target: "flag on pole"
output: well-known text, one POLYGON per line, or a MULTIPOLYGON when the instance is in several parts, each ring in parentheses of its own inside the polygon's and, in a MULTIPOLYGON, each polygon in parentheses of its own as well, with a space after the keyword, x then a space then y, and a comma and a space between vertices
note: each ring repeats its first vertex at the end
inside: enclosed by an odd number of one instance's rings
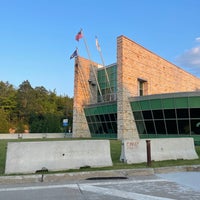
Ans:
POLYGON ((71 59, 78 56, 78 53, 77 48, 72 54, 70 57, 70 59, 71 59))
POLYGON ((96 46, 98 51, 102 51, 101 50, 97 37, 96 36, 95 43, 96 41, 96 46))
POLYGON ((82 31, 82 30, 80 30, 77 34, 75 38, 78 42, 83 36, 82 31))

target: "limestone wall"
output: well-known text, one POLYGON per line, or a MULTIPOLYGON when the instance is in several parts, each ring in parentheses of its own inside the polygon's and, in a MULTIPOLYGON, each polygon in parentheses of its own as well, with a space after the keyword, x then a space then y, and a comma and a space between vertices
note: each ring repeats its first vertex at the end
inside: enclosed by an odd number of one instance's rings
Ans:
POLYGON ((121 36, 117 38, 118 44, 117 48, 118 54, 117 62, 120 75, 118 82, 123 81, 123 86, 127 91, 128 95, 133 96, 139 96, 138 89, 138 81, 137 83, 138 78, 147 81, 147 93, 145 93, 149 95, 153 94, 168 93, 192 91, 200 90, 200 79, 196 77, 164 59, 124 36, 121 36))
POLYGON ((96 82, 94 72, 96 73, 95 68, 98 65, 93 62, 90 62, 89 60, 79 57, 77 57, 75 62, 75 66, 74 91, 73 112, 73 137, 91 137, 90 133, 84 113, 83 106, 92 103, 96 103, 97 101, 97 86, 93 86, 90 82, 91 80, 94 84, 96 82))

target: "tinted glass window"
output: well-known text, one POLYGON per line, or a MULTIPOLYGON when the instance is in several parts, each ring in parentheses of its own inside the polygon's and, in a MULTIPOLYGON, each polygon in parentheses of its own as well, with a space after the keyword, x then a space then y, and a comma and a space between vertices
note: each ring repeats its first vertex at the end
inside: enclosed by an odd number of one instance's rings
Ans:
POLYGON ((164 120, 155 120, 155 123, 157 134, 166 134, 166 132, 164 120))
POLYGON ((145 121, 145 119, 152 119, 152 115, 151 111, 142 111, 142 113, 145 121))
POLYGON ((186 109, 179 109, 175 110, 177 111, 177 118, 189 118, 189 112, 188 111, 190 110, 186 109))
POLYGON ((176 121, 177 120, 166 120, 167 133, 170 134, 178 134, 177 126, 176 121))
POLYGON ((198 119, 194 120, 191 120, 191 133, 194 134, 199 134, 200 136, 200 120, 196 120, 198 119))
POLYGON ((200 108, 191 108, 190 111, 190 117, 193 118, 200 118, 200 108))
POLYGON ((137 112, 132 113, 134 114, 135 121, 136 120, 142 120, 143 119, 142 114, 143 113, 139 111, 137 112))
POLYGON ((100 121, 103 122, 105 121, 105 119, 104 115, 100 115, 99 118, 100 116, 100 121))
POLYGON ((178 120, 178 122, 179 134, 189 134, 190 132, 189 120, 178 120))
POLYGON ((145 123, 146 129, 148 134, 155 134, 155 130, 153 121, 151 120, 149 121, 145 121, 145 123))
POLYGON ((164 110, 164 112, 165 118, 169 119, 173 119, 176 118, 175 110, 173 109, 168 109, 164 110))
POLYGON ((161 110, 153 110, 152 113, 153 111, 153 115, 154 119, 163 119, 163 111, 161 110))
POLYGON ((110 114, 110 117, 111 121, 116 121, 116 114, 110 114))
POLYGON ((145 125, 143 121, 136 121, 136 124, 139 134, 146 134, 146 132, 145 125))

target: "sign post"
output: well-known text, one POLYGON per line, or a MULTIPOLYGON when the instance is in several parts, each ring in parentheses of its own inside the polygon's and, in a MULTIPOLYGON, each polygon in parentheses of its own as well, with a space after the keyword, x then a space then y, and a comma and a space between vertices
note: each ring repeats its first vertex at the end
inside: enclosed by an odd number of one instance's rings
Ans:
POLYGON ((66 136, 68 123, 68 119, 63 119, 63 127, 65 127, 65 138, 66 136))

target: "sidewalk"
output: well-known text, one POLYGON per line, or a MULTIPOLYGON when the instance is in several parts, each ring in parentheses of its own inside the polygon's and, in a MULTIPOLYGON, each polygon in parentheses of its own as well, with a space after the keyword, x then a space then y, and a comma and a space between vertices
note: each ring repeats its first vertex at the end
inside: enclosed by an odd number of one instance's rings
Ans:
POLYGON ((188 165, 184 166, 180 166, 164 167, 156 168, 126 169, 114 170, 96 171, 78 172, 47 174, 42 174, 24 175, 0 176, 0 184, 17 184, 28 183, 49 182, 70 181, 80 180, 84 180, 90 178, 102 179, 103 178, 107 179, 122 178, 126 178, 134 176, 143 175, 143 176, 157 174, 175 172, 189 172, 193 171, 200 172, 200 165, 188 165))

